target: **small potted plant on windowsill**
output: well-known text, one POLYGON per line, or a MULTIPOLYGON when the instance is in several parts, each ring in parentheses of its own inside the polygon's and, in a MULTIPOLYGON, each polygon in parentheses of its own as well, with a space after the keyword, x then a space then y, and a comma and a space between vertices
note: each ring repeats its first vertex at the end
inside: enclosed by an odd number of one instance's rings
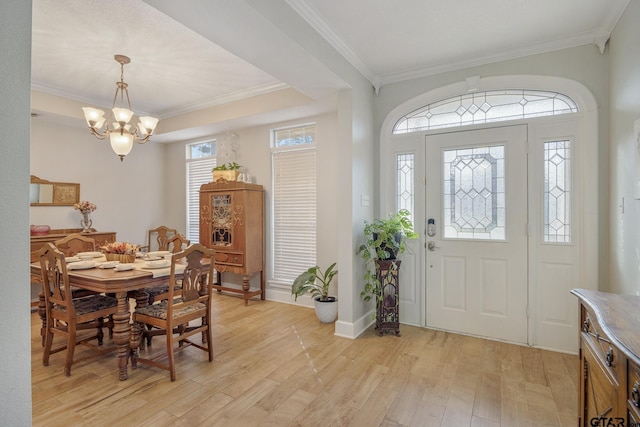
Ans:
POLYGON ((318 266, 311 267, 296 278, 293 283, 291 292, 295 297, 295 301, 300 296, 309 293, 313 299, 317 317, 323 323, 332 323, 336 320, 338 307, 337 302, 337 297, 329 295, 330 286, 338 270, 335 270, 336 264, 335 262, 324 271, 318 266))
POLYGON ((395 214, 391 214, 385 219, 377 219, 370 223, 365 222, 364 233, 365 242, 358 248, 356 253, 360 255, 365 264, 364 285, 364 290, 361 291, 361 296, 365 301, 369 301, 373 295, 379 299, 381 298, 380 291, 380 284, 377 278, 376 271, 376 261, 381 260, 395 260, 397 254, 406 252, 406 239, 418 239, 418 234, 414 231, 409 210, 402 209, 395 214))

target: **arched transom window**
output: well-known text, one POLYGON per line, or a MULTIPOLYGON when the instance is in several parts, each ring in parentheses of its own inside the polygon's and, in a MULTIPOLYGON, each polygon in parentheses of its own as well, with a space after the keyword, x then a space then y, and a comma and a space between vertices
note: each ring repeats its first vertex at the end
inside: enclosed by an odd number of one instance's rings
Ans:
POLYGON ((547 91, 516 89, 518 90, 498 90, 467 93, 432 103, 411 112, 400 119, 393 128, 393 134, 400 134, 442 128, 486 123, 572 113, 579 111, 577 104, 569 97, 560 93, 547 91))

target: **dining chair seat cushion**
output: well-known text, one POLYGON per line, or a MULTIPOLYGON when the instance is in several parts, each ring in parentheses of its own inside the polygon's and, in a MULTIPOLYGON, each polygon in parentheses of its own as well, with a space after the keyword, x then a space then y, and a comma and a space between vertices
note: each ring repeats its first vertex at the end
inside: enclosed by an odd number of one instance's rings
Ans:
MULTIPOLYGON (((117 299, 103 295, 95 295, 76 299, 73 300, 76 313, 76 315, 81 315, 102 310, 107 308, 116 307, 117 305, 117 299)), ((66 311, 66 307, 57 305, 54 305, 53 310, 66 311)))
MULTIPOLYGON (((167 320, 168 301, 165 300, 157 304, 149 305, 142 307, 136 309, 136 313, 152 317, 167 320)), ((206 309, 206 305, 200 302, 196 303, 185 305, 177 309, 174 308, 173 317, 179 317, 191 312, 206 309)), ((181 299, 176 299, 176 303, 181 302, 181 299)))

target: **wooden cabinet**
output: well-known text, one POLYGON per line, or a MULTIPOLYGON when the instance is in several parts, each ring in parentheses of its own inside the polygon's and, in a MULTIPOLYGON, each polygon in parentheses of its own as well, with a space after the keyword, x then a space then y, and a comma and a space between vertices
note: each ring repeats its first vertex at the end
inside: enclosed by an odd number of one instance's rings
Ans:
POLYGON ((576 289, 571 292, 579 298, 580 310, 580 330, 579 409, 579 426, 639 425, 640 413, 640 297, 607 293, 580 289, 576 289))
POLYGON ((107 243, 116 241, 116 232, 101 232, 95 231, 86 233, 82 233, 82 229, 78 228, 79 229, 56 229, 50 230, 49 234, 40 236, 31 236, 30 243, 30 263, 38 261, 38 251, 48 242, 52 243, 56 241, 64 238, 70 234, 77 233, 87 237, 93 238, 96 242, 96 246, 101 246, 107 243))
POLYGON ((232 181, 219 180, 201 186, 200 193, 200 243, 215 250, 215 268, 218 273, 218 277, 213 287, 219 291, 242 293, 246 304, 251 297, 260 295, 261 299, 265 300, 264 263, 264 190, 261 185, 232 181), (229 272, 242 275, 242 287, 222 286, 221 273, 229 272), (254 290, 250 289, 250 277, 256 273, 260 273, 260 289, 254 290))

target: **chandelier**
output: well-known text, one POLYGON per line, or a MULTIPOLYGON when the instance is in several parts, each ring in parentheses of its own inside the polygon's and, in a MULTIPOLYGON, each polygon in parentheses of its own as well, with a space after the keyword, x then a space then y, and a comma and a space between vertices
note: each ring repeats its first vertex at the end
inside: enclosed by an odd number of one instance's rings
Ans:
POLYGON ((130 63, 130 58, 123 55, 115 55, 114 59, 121 65, 121 79, 116 84, 117 88, 114 97, 111 110, 107 119, 105 121, 105 111, 89 107, 83 107, 84 115, 88 125, 93 135, 102 140, 109 136, 112 149, 119 156, 121 161, 131 151, 134 141, 141 144, 147 143, 158 122, 158 118, 148 117, 140 117, 137 126, 132 127, 131 122, 134 114, 131 108, 128 91, 128 85, 123 81, 124 65, 130 63), (127 109, 124 103, 126 97, 127 109))

